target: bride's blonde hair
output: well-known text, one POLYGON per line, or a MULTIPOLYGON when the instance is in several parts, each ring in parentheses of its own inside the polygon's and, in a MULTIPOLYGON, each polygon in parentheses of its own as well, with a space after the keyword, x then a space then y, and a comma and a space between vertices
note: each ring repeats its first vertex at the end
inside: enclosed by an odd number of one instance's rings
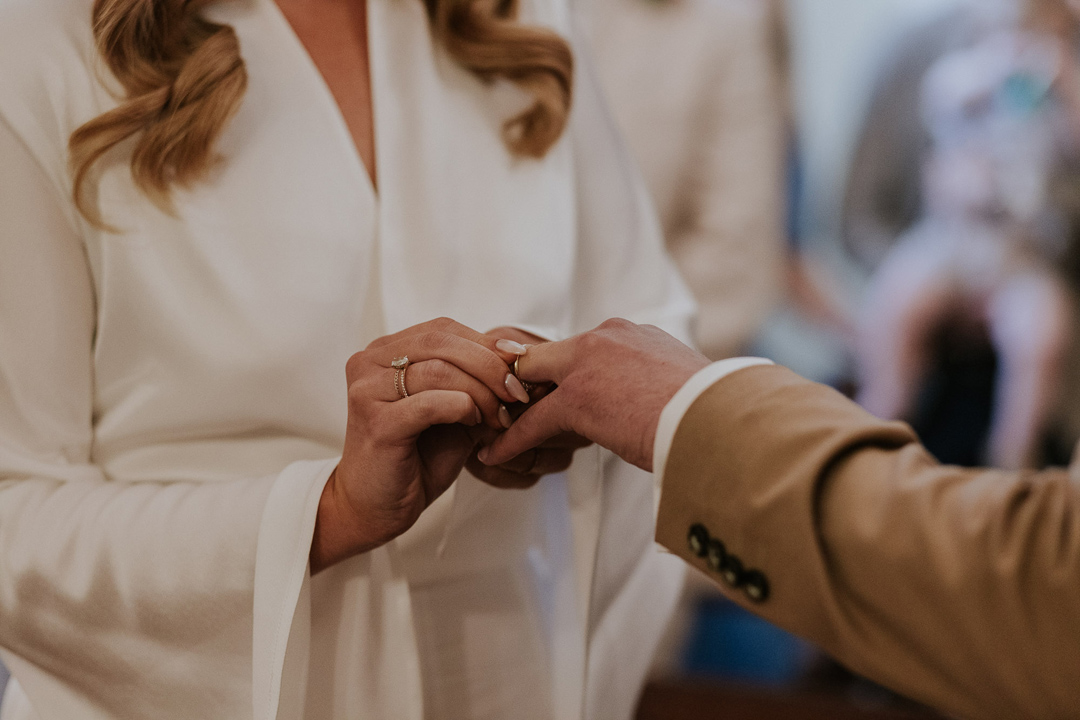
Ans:
MULTIPOLYGON (((94 225, 105 227, 87 184, 95 164, 120 144, 133 140, 130 164, 135 183, 154 203, 169 210, 171 186, 187 186, 201 179, 215 162, 214 143, 240 105, 248 81, 236 34, 231 27, 207 21, 200 12, 216 0, 94 0, 93 31, 100 54, 127 94, 122 104, 85 124, 72 133, 69 144, 74 181, 74 200, 80 212, 94 225)), ((518 156, 543 157, 560 137, 566 125, 572 94, 573 55, 567 42, 552 31, 515 22, 519 0, 424 0, 434 35, 460 64, 485 80, 508 79, 529 92, 536 99, 528 109, 504 123, 503 138, 510 151, 518 156)))

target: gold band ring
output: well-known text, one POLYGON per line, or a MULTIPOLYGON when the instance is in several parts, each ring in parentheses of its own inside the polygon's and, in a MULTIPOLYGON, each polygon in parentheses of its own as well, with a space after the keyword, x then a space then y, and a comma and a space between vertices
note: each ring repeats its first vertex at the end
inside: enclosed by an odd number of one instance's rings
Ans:
POLYGON ((533 384, 520 379, 519 365, 520 359, 524 356, 519 356, 516 357, 512 366, 512 373, 520 381, 527 393, 531 393, 536 386, 533 384))

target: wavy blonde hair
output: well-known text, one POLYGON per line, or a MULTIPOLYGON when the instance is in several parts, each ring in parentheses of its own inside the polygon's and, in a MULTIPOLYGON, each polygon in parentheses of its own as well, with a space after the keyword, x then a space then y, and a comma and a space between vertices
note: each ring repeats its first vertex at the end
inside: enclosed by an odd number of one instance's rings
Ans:
MULTIPOLYGON (((218 159, 213 146, 241 103, 248 81, 236 34, 231 27, 207 21, 200 12, 216 0, 94 0, 93 31, 100 54, 127 94, 119 106, 76 129, 69 141, 75 204, 84 217, 98 227, 107 228, 96 205, 91 178, 93 169, 102 158, 122 144, 132 141, 130 165, 135 185, 163 210, 171 211, 170 188, 188 186, 204 178, 218 159)), ((511 153, 520 156, 542 158, 561 136, 566 125, 572 97, 573 54, 567 42, 550 30, 517 23, 518 0, 424 0, 434 35, 457 62, 484 80, 507 79, 529 92, 535 100, 529 108, 504 123, 503 138, 511 153)))

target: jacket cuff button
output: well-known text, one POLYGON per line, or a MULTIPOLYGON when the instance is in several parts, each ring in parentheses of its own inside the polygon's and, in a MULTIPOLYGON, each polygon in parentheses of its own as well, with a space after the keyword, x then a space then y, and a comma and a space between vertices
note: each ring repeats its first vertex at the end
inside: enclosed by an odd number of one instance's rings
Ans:
POLYGON ((708 567, 714 572, 719 572, 723 566, 727 556, 725 545, 719 540, 713 539, 708 542, 706 549, 706 556, 708 567))
POLYGON ((722 579, 729 587, 736 588, 741 587, 743 583, 744 569, 742 562, 736 557, 732 555, 727 555, 720 568, 720 574, 722 579))
POLYGON ((755 570, 750 570, 745 573, 744 578, 744 592, 750 600, 756 603, 760 603, 764 602, 768 599, 770 590, 768 581, 766 577, 762 572, 755 570))
POLYGON ((710 536, 706 528, 700 524, 696 524, 690 527, 688 535, 688 543, 690 551, 698 557, 705 557, 710 536))

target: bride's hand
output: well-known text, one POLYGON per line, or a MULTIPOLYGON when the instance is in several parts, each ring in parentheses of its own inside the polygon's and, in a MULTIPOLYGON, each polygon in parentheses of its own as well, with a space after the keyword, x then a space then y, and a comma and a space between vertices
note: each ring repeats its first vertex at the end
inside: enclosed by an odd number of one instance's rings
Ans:
POLYGON ((312 572, 387 543, 410 528, 424 510, 451 485, 475 450, 476 440, 469 428, 503 429, 510 424, 506 405, 529 399, 520 384, 508 371, 514 353, 500 350, 495 337, 483 335, 452 321, 441 318, 380 339, 350 359, 346 367, 349 412, 343 458, 325 487, 320 503, 311 553, 312 572), (405 357, 410 360, 403 380, 408 397, 402 398, 393 361, 405 357))
MULTIPOLYGON (((576 451, 592 444, 589 440, 575 434, 569 433, 548 440, 499 466, 488 466, 479 461, 476 452, 472 453, 465 466, 470 473, 487 484, 503 489, 528 489, 537 483, 543 476, 564 471, 570 467, 576 451)), ((548 341, 513 327, 501 327, 487 333, 488 338, 510 340, 524 347, 543 343, 548 341)), ((501 430, 483 429, 478 428, 471 433, 480 446, 490 444, 501 430)), ((532 386, 529 391, 532 402, 538 401, 550 392, 553 386, 549 383, 532 386)), ((510 406, 509 411, 514 420, 528 407, 519 403, 510 406)))

